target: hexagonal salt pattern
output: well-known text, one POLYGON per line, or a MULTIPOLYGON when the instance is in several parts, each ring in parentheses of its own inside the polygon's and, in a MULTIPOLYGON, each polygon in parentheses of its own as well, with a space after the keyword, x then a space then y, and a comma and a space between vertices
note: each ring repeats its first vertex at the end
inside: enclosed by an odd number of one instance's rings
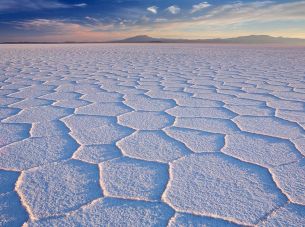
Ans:
POLYGON ((170 136, 175 139, 180 141, 185 144, 188 148, 194 152, 198 153, 201 152, 209 152, 220 151, 220 150, 224 145, 224 136, 220 134, 216 134, 212 133, 204 132, 197 130, 188 129, 184 128, 170 127, 171 128, 166 128, 164 131, 170 136))
POLYGON ((155 112, 146 112, 142 111, 140 112, 134 112, 128 113, 119 117, 119 123, 122 125, 138 130, 158 130, 164 128, 164 127, 172 125, 174 121, 173 117, 172 117, 165 113, 155 112))
POLYGON ((304 176, 305 134, 305 98, 304 64, 305 54, 302 48, 220 46, 171 44, 171 45, 142 44, 124 45, 101 44, 23 45, 1 45, 0 66, 0 226, 99 226, 233 226, 246 225, 269 226, 304 226, 305 188, 304 176))
POLYGON ((7 124, 1 123, 0 126, 0 132, 1 136, 0 143, 0 147, 7 145, 11 143, 16 142, 23 139, 27 138, 29 135, 30 126, 25 124, 7 124))
POLYGON ((193 117, 191 118, 201 117, 216 118, 229 119, 234 117, 237 115, 226 109, 225 108, 219 107, 176 107, 166 111, 168 112, 168 113, 176 117, 193 117))
POLYGON ((91 163, 97 164, 102 162, 120 157, 122 155, 120 151, 116 146, 112 145, 106 145, 102 144, 104 145, 86 145, 82 146, 73 154, 73 158, 76 159, 86 162, 91 163))
POLYGON ((129 95, 125 97, 125 99, 124 103, 134 109, 138 111, 163 111, 172 107, 175 106, 175 102, 172 100, 157 99, 151 98, 147 96, 143 95, 129 95))
POLYGON ((305 221, 305 210, 304 206, 297 205, 293 204, 288 204, 283 207, 279 208, 273 215, 269 217, 265 220, 259 223, 259 226, 303 226, 305 221))
POLYGON ((149 161, 153 161, 162 162, 166 163, 184 156, 189 153, 189 150, 181 143, 171 138, 161 131, 139 131, 123 139, 117 143, 118 147, 122 150, 123 154, 131 157, 149 161))
POLYGON ((298 137, 304 133, 304 131, 300 126, 295 123, 274 117, 263 117, 243 116, 239 116, 234 119, 234 120, 237 125, 243 130, 248 132, 252 132, 258 134, 282 138, 287 139, 293 139, 298 137))
POLYGON ((88 105, 81 107, 79 107, 76 111, 76 113, 81 114, 93 115, 108 116, 117 116, 125 113, 130 111, 131 109, 121 103, 96 103, 88 105))
POLYGON ((22 205, 18 195, 14 190, 15 184, 20 174, 19 173, 14 171, 10 171, 0 170, 0 185, 1 183, 0 192, 0 226, 21 226, 28 218, 28 214, 27 214, 25 209, 22 205))
POLYGON ((100 164, 100 172, 102 184, 104 188, 105 195, 108 195, 114 197, 142 200, 156 200, 160 199, 168 180, 168 169, 166 165, 162 164, 127 158, 122 158, 105 162, 100 164))
POLYGON ((17 191, 19 192, 28 208, 33 218, 37 219, 62 214, 76 209, 88 203, 101 196, 102 194, 99 184, 98 169, 96 166, 78 161, 71 160, 69 161, 54 163, 46 165, 25 171, 21 176, 20 182, 17 186, 17 191))
POLYGON ((242 132, 244 133, 237 133, 231 134, 226 136, 226 146, 222 150, 222 152, 239 159, 248 162, 258 164, 265 167, 269 167, 278 166, 298 161, 302 157, 298 151, 291 142, 281 139, 269 137, 248 133, 242 132))
POLYGON ((4 147, 0 148, 1 159, 0 160, 0 168, 8 169, 13 170, 23 170, 31 168, 52 162, 66 159, 70 158, 77 147, 77 145, 70 137, 64 138, 61 136, 53 136, 51 137, 34 137, 30 138, 14 143, 4 147))
POLYGON ((240 225, 238 225, 228 221, 225 221, 221 219, 207 217, 194 215, 188 214, 177 213, 170 221, 169 224, 170 227, 181 226, 204 226, 208 227, 219 226, 223 226, 223 227, 227 226, 232 227, 236 227, 240 225))
POLYGON ((87 145, 96 144, 111 144, 120 139, 125 137, 130 134, 132 130, 124 127, 116 123, 114 118, 110 117, 105 117, 85 115, 73 115, 68 117, 63 120, 66 124, 71 130, 71 135, 81 144, 87 145))
POLYGON ((45 122, 58 119, 68 115, 72 113, 70 109, 61 108, 59 107, 47 106, 44 106, 40 107, 34 107, 27 109, 22 110, 21 112, 16 115, 15 115, 4 120, 4 122, 11 123, 26 123, 41 122, 45 122))
POLYGON ((200 215, 210 215, 230 220, 230 218, 240 223, 251 224, 255 224, 263 217, 277 207, 284 204, 286 200, 274 183, 268 171, 260 167, 245 163, 224 155, 218 154, 207 154, 203 155, 194 155, 183 158, 171 164, 170 182, 162 198, 177 210, 182 212, 199 214, 200 215))
POLYGON ((134 200, 114 199, 105 199, 107 198, 94 201, 91 205, 83 207, 67 216, 51 218, 35 222, 30 222, 29 225, 34 227, 39 226, 75 226, 79 225, 84 226, 132 226, 138 227, 145 226, 166 226, 168 220, 174 213, 172 209, 166 205, 159 202, 146 202, 134 200))
POLYGON ((303 205, 305 205, 305 190, 304 186, 305 182, 305 159, 300 160, 302 161, 290 163, 286 165, 282 165, 278 167, 273 168, 271 171, 273 173, 275 180, 278 184, 281 189, 282 189, 292 202, 303 205))

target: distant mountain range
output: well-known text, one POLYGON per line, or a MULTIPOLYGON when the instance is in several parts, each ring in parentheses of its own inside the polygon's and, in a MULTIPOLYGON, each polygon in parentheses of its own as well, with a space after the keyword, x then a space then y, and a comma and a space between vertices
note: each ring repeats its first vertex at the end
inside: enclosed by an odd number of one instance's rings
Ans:
POLYGON ((105 42, 75 42, 71 41, 63 42, 5 42, 1 44, 50 44, 55 43, 53 44, 64 43, 194 43, 217 44, 271 44, 294 45, 298 45, 305 46, 305 39, 296 38, 274 37, 266 35, 254 35, 244 36, 233 38, 228 38, 220 39, 222 38, 210 39, 175 39, 159 38, 155 38, 145 35, 140 35, 125 39, 105 42))
POLYGON ((188 39, 176 39, 156 38, 150 37, 146 35, 141 35, 137 36, 121 40, 113 41, 110 43, 200 43, 223 44, 277 44, 300 45, 305 45, 305 39, 291 38, 278 37, 274 37, 266 35, 257 35, 243 36, 234 38, 216 39, 198 39, 194 40, 188 39))

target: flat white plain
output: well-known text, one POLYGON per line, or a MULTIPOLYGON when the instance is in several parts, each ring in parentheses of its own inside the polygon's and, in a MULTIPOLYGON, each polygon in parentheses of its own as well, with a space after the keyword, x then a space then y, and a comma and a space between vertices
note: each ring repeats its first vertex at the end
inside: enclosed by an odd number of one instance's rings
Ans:
POLYGON ((305 52, 305 48, 253 46, 178 44, 54 44, 50 45, 0 45, 0 226, 120 226, 228 226, 247 225, 270 226, 305 226, 305 52))

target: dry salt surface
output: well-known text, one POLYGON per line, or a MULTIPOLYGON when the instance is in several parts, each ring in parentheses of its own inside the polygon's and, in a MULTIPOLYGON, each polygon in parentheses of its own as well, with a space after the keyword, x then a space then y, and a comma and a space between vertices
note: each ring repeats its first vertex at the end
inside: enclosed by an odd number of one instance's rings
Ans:
POLYGON ((201 226, 305 226, 305 49, 273 47, 216 45, 140 44, 94 44, 66 45, 0 45, 0 226, 201 226))

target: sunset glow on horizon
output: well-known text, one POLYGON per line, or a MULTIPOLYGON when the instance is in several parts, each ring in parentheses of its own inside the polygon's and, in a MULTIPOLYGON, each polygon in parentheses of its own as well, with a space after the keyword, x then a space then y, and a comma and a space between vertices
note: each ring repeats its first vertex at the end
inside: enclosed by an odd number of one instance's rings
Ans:
POLYGON ((196 39, 236 37, 255 34, 299 38, 305 38, 305 1, 290 1, 286 0, 274 1, 255 1, 247 0, 241 1, 219 0, 202 1, 198 0, 182 1, 158 0, 152 1, 122 0, 109 1, 105 0, 9 0, 0 0, 0 42, 33 42, 94 41, 106 41, 120 39, 138 35, 148 35, 154 37, 196 39))

